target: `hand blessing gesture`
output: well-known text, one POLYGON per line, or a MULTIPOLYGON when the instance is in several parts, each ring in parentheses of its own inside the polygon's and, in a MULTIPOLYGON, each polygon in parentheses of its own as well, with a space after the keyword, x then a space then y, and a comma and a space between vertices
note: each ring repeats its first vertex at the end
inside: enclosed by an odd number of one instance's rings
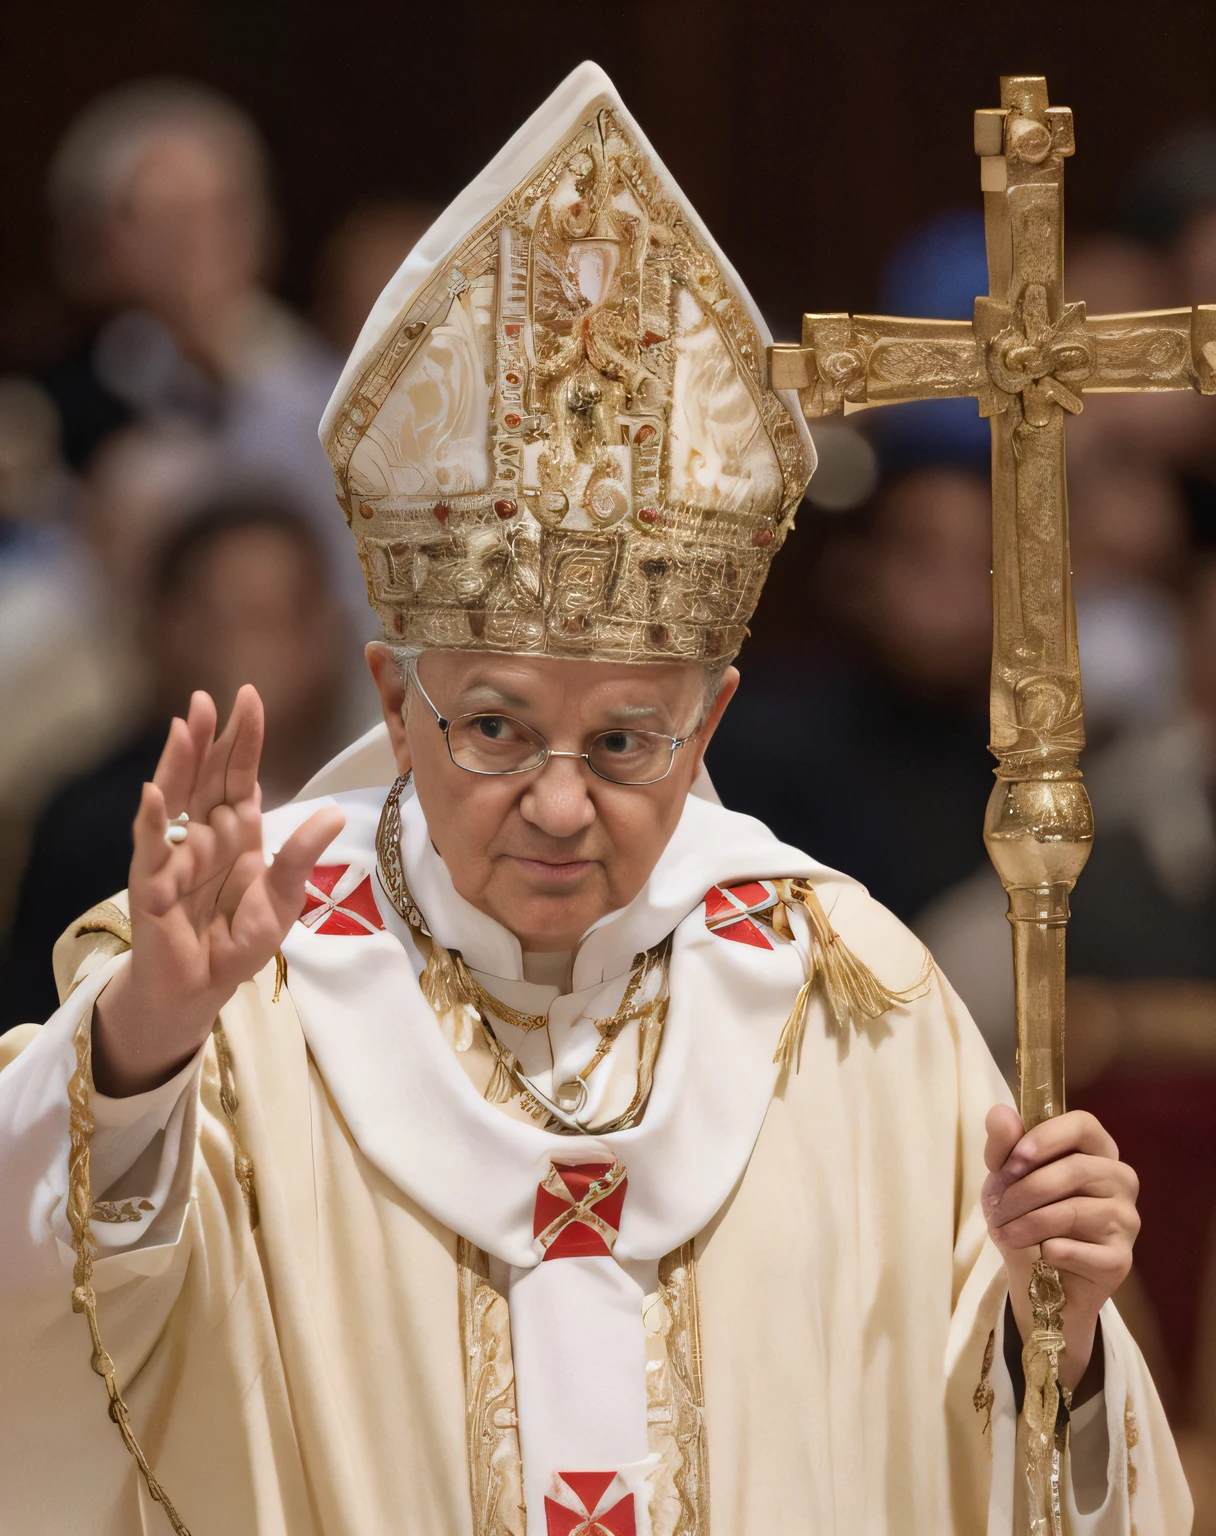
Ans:
POLYGON ((319 810, 292 833, 268 867, 262 853, 261 797, 257 777, 263 738, 263 707, 254 687, 241 688, 224 731, 216 738, 217 709, 207 693, 194 693, 186 721, 174 718, 153 781, 145 786, 136 818, 129 890, 132 937, 131 964, 108 985, 97 1002, 94 1024, 94 1078, 100 1091, 119 1097, 146 1090, 166 1080, 192 1056, 206 1038, 221 1007, 272 959, 305 903, 304 881, 321 853, 342 828, 344 817, 335 807, 319 810), (170 842, 165 835, 184 811, 185 836, 170 842))

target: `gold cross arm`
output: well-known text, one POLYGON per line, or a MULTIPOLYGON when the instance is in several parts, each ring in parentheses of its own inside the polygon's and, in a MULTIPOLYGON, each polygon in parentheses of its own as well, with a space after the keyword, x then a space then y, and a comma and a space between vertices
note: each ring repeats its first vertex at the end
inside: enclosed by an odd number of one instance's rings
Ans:
MULTIPOLYGON (((769 374, 774 388, 795 390, 807 418, 915 400, 973 396, 990 423, 993 451, 993 644, 990 748, 998 763, 983 838, 1008 894, 1013 940, 1020 1110, 1027 1129, 1064 1109, 1064 940, 1071 891, 1090 851, 1094 824, 1078 761, 1085 740, 1070 568, 1063 421, 1082 410, 1084 392, 1192 389, 1216 395, 1216 306, 1094 317, 1063 295, 1063 168, 1075 149, 1071 111, 1051 106, 1043 77, 1003 77, 1000 108, 976 112, 974 130, 984 205, 989 294, 976 299, 972 321, 951 321, 818 313, 804 314, 801 343, 769 348, 769 374)), ((1063 1290, 1055 1272, 1040 1264, 1030 1292, 1034 1331, 1025 1351, 1028 1529, 1038 1536, 1062 1536, 1058 1489, 1057 1375, 1063 1290)))
POLYGON ((1083 303, 1064 304, 1053 322, 1044 303, 1029 299, 1021 316, 1007 301, 978 297, 973 321, 930 320, 837 313, 804 314, 802 343, 776 345, 769 350, 772 387, 796 390, 807 419, 915 400, 975 396, 983 417, 1004 411, 1015 394, 1039 413, 1053 401, 1074 415, 1082 409, 1080 393, 1188 389, 1216 395, 1216 305, 1087 318, 1083 303))

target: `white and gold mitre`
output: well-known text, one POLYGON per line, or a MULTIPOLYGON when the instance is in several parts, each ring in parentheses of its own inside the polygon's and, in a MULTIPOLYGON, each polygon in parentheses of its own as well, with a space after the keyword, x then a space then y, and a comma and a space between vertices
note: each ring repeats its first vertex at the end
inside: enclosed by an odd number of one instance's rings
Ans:
POLYGON ((635 661, 731 657, 739 650, 773 555, 786 535, 816 459, 795 398, 768 388, 765 349, 770 338, 756 306, 597 65, 586 63, 572 73, 430 229, 380 295, 328 407, 320 429, 376 609, 392 643, 635 661))

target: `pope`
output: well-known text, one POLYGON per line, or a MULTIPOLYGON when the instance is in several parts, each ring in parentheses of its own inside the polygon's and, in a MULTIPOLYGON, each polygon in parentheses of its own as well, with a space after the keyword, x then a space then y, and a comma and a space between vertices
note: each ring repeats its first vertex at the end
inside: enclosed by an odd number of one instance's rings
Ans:
POLYGON ((764 326, 750 298, 599 69, 582 65, 411 251, 370 317, 321 427, 385 641, 368 652, 385 719, 277 813, 260 814, 261 702, 243 688, 222 731, 205 693, 173 727, 137 815, 129 890, 73 925, 55 952, 62 1009, 12 1039, 0 1081, 2 1334, 16 1382, 1 1411, 7 1529, 337 1534, 378 1531, 469 1536, 765 1536, 772 1531, 1013 1533, 1019 1520, 1020 1359, 1032 1262, 1041 1255, 1063 1278, 1061 1528, 1085 1536, 1187 1531, 1191 1505, 1154 1387, 1110 1297, 1128 1271, 1137 1227, 1135 1176, 1097 1120, 1073 1111, 1026 1133, 967 1013, 917 941, 855 883, 717 804, 702 759, 740 678, 730 664, 815 461, 796 403, 767 387, 764 326))

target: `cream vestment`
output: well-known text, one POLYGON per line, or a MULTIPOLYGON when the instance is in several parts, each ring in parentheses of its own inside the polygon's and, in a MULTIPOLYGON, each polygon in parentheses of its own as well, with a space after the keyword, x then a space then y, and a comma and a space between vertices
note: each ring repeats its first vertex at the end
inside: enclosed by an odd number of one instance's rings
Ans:
MULTIPOLYGON (((637 1076, 640 1042, 622 1034, 583 1110, 590 1138, 552 1135, 515 1105, 486 1103, 487 1057, 456 1043, 417 988, 421 956, 376 872, 375 829, 385 789, 338 793, 348 824, 317 868, 322 891, 284 944, 288 981, 276 991, 274 967, 241 989, 221 1018, 239 1108, 225 1116, 215 1037, 172 1084, 134 1099, 92 1098, 95 1276, 101 1329, 149 1461, 194 1536, 589 1532, 688 1534, 1011 1532, 1016 1408, 1003 1359, 1004 1273, 978 1209, 985 1111, 1007 1093, 973 1025, 916 940, 854 883, 776 842, 759 824, 693 797, 643 893, 588 932, 574 957, 571 992, 524 981, 518 941, 456 895, 413 800, 402 801, 403 873, 430 926, 509 1007, 550 1019, 529 1063, 540 1091, 586 1062, 597 1019, 613 1015, 635 956, 673 932, 668 1011, 644 1115, 632 1129, 595 1135, 637 1076), (778 1073, 771 1056, 802 977, 807 935, 767 926, 754 888, 789 873, 810 879, 841 941, 888 984, 917 990, 914 1000, 857 1029, 842 1030, 813 993, 797 1072, 778 1073), (550 1163, 627 1167, 624 1201, 599 1229, 612 1251, 545 1261, 532 1218, 550 1163), (252 1162, 256 1228, 238 1176, 237 1144, 252 1162), (587 1325, 571 1349, 570 1306, 587 1325)), ((89 1370, 88 1328, 71 1310, 72 1262, 65 1215, 75 1034, 114 967, 123 915, 113 906, 76 945, 79 977, 63 1008, 0 1076, 2 1326, 11 1384, 2 1411, 5 1532, 89 1531, 111 1536, 168 1529, 107 1417, 105 1387, 89 1370)), ((1063 1496, 1074 1536, 1172 1536, 1189 1528, 1190 1503, 1152 1381, 1113 1307, 1104 1310, 1105 1391, 1076 1421, 1063 1496)), ((318 803, 314 799, 267 817, 269 848, 318 803)))

